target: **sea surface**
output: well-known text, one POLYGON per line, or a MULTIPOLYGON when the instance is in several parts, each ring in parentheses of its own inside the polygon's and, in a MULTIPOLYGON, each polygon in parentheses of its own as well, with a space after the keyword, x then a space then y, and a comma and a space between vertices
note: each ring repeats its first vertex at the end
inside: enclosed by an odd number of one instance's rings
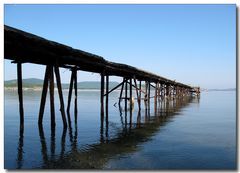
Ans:
MULTIPOLYGON (((108 169, 127 170, 131 169, 138 170, 181 169, 179 170, 194 169, 236 169, 236 91, 222 91, 202 92, 200 97, 187 97, 182 99, 178 99, 159 102, 155 110, 152 98, 151 102, 151 106, 150 110, 145 110, 145 106, 143 100, 141 105, 142 109, 139 112, 137 102, 135 99, 134 109, 125 111, 123 102, 121 103, 122 109, 117 106, 119 91, 112 92, 109 97, 108 119, 106 119, 106 110, 104 120, 101 122, 100 109, 100 91, 78 91, 77 119, 75 123, 74 108, 74 100, 72 100, 70 118, 71 116, 71 125, 66 129, 63 128, 61 118, 58 93, 55 90, 55 101, 56 125, 55 129, 51 128, 49 94, 46 103, 42 128, 38 126, 38 117, 41 93, 40 91, 24 91, 24 113, 25 119, 23 132, 19 130, 19 112, 17 92, 13 91, 5 90, 4 95, 4 169, 40 169, 44 168, 71 169, 108 169)), ((66 110, 67 96, 68 92, 63 91, 66 110)))

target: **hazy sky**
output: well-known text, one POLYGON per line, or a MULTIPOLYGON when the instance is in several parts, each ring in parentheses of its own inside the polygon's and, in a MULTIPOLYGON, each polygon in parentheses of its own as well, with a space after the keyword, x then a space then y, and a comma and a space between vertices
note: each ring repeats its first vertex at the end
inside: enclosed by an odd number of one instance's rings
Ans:
MULTIPOLYGON (((4 24, 11 26, 69 46, 102 56, 108 60, 132 65, 155 73, 168 78, 187 84, 194 85, 198 85, 203 88, 230 88, 235 87, 236 83, 236 5, 5 5, 4 14, 4 24)), ((27 78, 34 77, 43 79, 45 67, 39 65, 23 64, 23 78, 27 78)), ((5 80, 16 78, 16 66, 5 59, 5 80)), ((83 81, 100 80, 100 75, 78 71, 78 80, 83 81)), ((70 72, 66 70, 61 70, 62 82, 69 82, 70 72)), ((119 78, 109 78, 112 80, 122 80, 119 78)))

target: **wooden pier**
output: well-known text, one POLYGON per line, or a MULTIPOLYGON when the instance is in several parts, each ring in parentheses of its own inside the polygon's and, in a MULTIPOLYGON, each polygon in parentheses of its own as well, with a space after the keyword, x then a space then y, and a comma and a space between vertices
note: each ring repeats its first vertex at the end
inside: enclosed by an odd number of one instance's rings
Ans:
POLYGON ((125 99, 125 111, 127 111, 128 101, 129 101, 130 110, 132 110, 133 103, 132 90, 134 88, 137 96, 138 108, 141 109, 141 100, 144 100, 146 110, 150 110, 150 99, 154 98, 154 105, 156 110, 157 102, 163 99, 173 99, 177 97, 182 97, 194 94, 200 95, 200 87, 192 87, 179 82, 174 81, 129 65, 112 62, 106 60, 103 57, 86 52, 52 41, 40 37, 5 25, 4 28, 4 58, 8 59, 17 64, 18 91, 19 99, 20 125, 22 130, 24 126, 24 112, 23 105, 22 82, 22 63, 29 63, 45 65, 46 67, 41 99, 38 124, 42 125, 45 104, 48 87, 50 92, 51 126, 55 126, 54 87, 54 73, 55 75, 60 103, 60 109, 62 117, 63 126, 66 127, 67 123, 65 112, 65 107, 63 98, 59 68, 65 68, 70 70, 72 74, 71 75, 67 108, 66 112, 69 113, 73 87, 74 88, 75 104, 75 122, 77 119, 77 71, 84 71, 98 73, 101 75, 101 82, 100 101, 101 105, 100 109, 101 113, 101 120, 104 120, 104 111, 106 111, 106 122, 108 119, 108 97, 111 92, 120 87, 121 88, 118 105, 121 106, 121 100, 125 99), (123 78, 122 82, 111 90, 109 90, 109 76, 118 76, 123 78), (154 88, 154 96, 150 95, 151 88, 154 88), (145 91, 141 88, 145 81, 145 91), (125 85, 125 95, 123 98, 123 91, 125 85), (143 92, 144 98, 141 97, 143 92), (104 96, 105 98, 105 107, 104 104, 104 96))

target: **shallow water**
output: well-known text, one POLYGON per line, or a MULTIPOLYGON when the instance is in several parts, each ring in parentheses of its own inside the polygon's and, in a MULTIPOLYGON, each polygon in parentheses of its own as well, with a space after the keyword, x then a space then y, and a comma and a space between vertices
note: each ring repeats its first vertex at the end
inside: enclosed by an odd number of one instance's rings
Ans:
MULTIPOLYGON (((111 93, 109 99, 108 121, 101 122, 100 109, 100 102, 99 91, 78 91, 78 108, 77 123, 74 123, 74 104, 71 105, 71 126, 63 130, 61 115, 59 109, 59 101, 57 91, 55 94, 56 128, 51 130, 50 123, 50 119, 49 98, 47 98, 43 122, 43 128, 39 128, 37 124, 41 92, 37 91, 24 91, 24 103, 25 121, 24 132, 19 131, 19 124, 18 101, 17 92, 5 90, 4 103, 4 164, 5 169, 57 168, 96 169, 236 169, 236 91, 214 92, 202 92, 200 98, 185 98, 180 100, 170 101, 166 101, 159 104, 156 113, 152 102, 150 111, 145 111, 143 102, 142 109, 139 113, 136 101, 134 111, 119 111, 119 108, 113 104, 117 102, 119 91, 111 93)), ((67 96, 67 91, 63 92, 66 104, 67 96)))

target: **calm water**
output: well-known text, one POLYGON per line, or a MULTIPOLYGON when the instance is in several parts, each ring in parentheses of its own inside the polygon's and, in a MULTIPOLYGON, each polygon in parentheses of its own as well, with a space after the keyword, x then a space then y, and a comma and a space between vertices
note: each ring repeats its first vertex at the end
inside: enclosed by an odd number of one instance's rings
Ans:
MULTIPOLYGON (((23 134, 19 130, 18 96, 16 91, 5 91, 4 140, 4 159, 5 169, 54 168, 82 168, 87 169, 91 168, 100 169, 236 169, 236 91, 218 92, 203 92, 200 99, 194 98, 186 98, 183 100, 164 102, 160 104, 156 114, 152 103, 150 112, 145 112, 143 103, 141 112, 138 112, 137 102, 131 116, 129 111, 120 113, 119 108, 114 106, 119 94, 118 92, 114 92, 110 95, 108 119, 108 123, 104 122, 101 127, 100 112, 99 91, 78 91, 78 117, 76 125, 74 122, 73 105, 71 117, 72 121, 70 128, 63 130, 61 116, 59 110, 59 100, 55 92, 56 129, 51 131, 50 124, 50 119, 49 98, 47 98, 43 123, 43 128, 38 128, 37 124, 41 92, 35 91, 24 91, 25 126, 23 134)), ((64 92, 64 98, 66 104, 67 92, 64 92)))

